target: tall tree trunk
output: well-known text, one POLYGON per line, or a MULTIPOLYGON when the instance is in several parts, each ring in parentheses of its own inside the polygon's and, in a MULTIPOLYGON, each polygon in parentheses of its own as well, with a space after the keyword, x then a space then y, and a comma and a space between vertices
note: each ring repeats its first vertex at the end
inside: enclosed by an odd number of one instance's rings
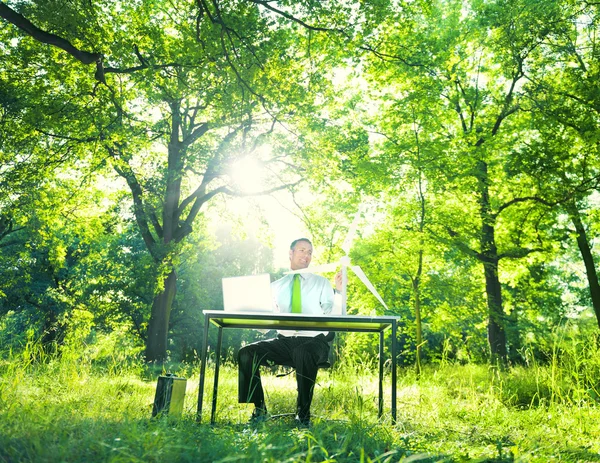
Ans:
POLYGON ((586 272, 592 304, 597 320, 598 325, 600 329, 600 286, 593 256, 587 235, 586 230, 582 221, 580 212, 575 202, 567 204, 567 210, 576 231, 576 240, 585 266, 586 272))
POLYGON ((419 176, 419 193, 421 214, 419 224, 419 232, 420 236, 419 241, 418 264, 416 273, 412 280, 414 300, 415 325, 416 331, 416 371, 417 379, 420 378, 421 372, 422 347, 423 343, 420 292, 423 270, 424 248, 424 239, 423 237, 425 225, 425 199, 422 187, 421 176, 419 176))
POLYGON ((490 358, 492 365, 498 362, 505 363, 507 355, 505 325, 506 319, 504 315, 503 304, 498 269, 499 258, 495 238, 495 216, 491 211, 489 196, 489 183, 488 168, 486 162, 480 161, 477 167, 477 173, 479 192, 480 217, 482 222, 481 230, 479 258, 483 263, 486 286, 486 290, 488 313, 488 339, 490 350, 490 358))
MULTIPOLYGON (((420 209, 419 224, 419 242, 418 263, 416 275, 412 279, 414 298, 414 304, 416 336, 416 371, 417 379, 419 379, 422 371, 421 365, 423 340, 422 333, 421 303, 420 296, 420 284, 422 280, 424 251, 424 235, 426 219, 426 201, 424 193, 422 165, 421 152, 421 148, 418 129, 415 128, 415 140, 417 148, 418 164, 418 193, 420 209)), ((413 114, 415 125, 417 127, 415 114, 413 114)))
POLYGON ((506 318, 503 309, 503 304, 501 291, 501 287, 498 274, 498 259, 483 262, 485 276, 488 313, 488 341, 490 348, 490 358, 492 365, 498 362, 505 363, 507 356, 505 325, 506 318))
MULTIPOLYGON (((183 160, 185 153, 185 149, 179 138, 181 127, 180 101, 176 99, 169 103, 171 111, 171 127, 168 148, 168 160, 166 178, 166 186, 162 213, 163 217, 162 240, 166 250, 177 241, 176 236, 179 225, 179 204, 181 196, 181 188, 183 165, 183 160)), ((146 361, 164 361, 167 356, 167 345, 170 313, 176 292, 177 275, 174 267, 164 281, 163 291, 155 296, 152 307, 151 316, 148 327, 148 336, 146 342, 146 361)))
POLYGON ((172 304, 176 294, 176 289, 177 277, 175 269, 172 269, 169 274, 164 280, 164 286, 163 291, 156 295, 153 301, 151 316, 149 321, 145 355, 147 361, 149 362, 166 360, 167 354, 167 338, 169 325, 169 321, 172 304))
MULTIPOLYGON (((420 378, 422 367, 421 369, 422 346, 422 325, 421 312, 420 289, 420 274, 418 278, 413 279, 414 309, 415 313, 416 335, 416 371, 417 379, 420 378)), ((422 261, 423 251, 420 249, 419 256, 419 269, 422 269, 422 261)))

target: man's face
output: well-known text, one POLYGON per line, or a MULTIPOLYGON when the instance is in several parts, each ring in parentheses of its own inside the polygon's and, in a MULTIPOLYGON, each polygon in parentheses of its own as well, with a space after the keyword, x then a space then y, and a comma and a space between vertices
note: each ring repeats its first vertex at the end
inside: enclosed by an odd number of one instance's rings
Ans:
POLYGON ((311 261, 312 257, 312 245, 305 241, 300 241, 296 243, 294 249, 289 250, 290 262, 290 266, 291 270, 296 270, 303 269, 308 267, 311 261))

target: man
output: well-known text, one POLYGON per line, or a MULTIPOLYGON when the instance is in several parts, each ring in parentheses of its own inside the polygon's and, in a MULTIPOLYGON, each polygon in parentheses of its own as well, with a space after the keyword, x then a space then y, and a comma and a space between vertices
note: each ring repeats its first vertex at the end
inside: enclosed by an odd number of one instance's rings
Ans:
MULTIPOLYGON (((238 399, 240 403, 253 403, 255 407, 250 422, 258 422, 266 419, 267 412, 260 375, 260 366, 271 363, 295 367, 298 393, 296 422, 302 426, 310 426, 310 409, 318 367, 327 361, 329 354, 329 341, 333 339, 333 333, 288 331, 280 330, 276 338, 251 344, 241 348, 238 355, 239 377, 238 399)), ((274 311, 286 313, 321 314, 331 313, 335 302, 336 307, 341 304, 340 298, 335 297, 330 282, 324 277, 309 273, 297 273, 287 275, 271 284, 273 297, 274 311)), ((311 262, 313 249, 311 241, 305 238, 301 238, 291 243, 289 254, 291 271, 306 269, 311 262)), ((337 292, 341 291, 342 281, 340 272, 335 277, 337 292)))

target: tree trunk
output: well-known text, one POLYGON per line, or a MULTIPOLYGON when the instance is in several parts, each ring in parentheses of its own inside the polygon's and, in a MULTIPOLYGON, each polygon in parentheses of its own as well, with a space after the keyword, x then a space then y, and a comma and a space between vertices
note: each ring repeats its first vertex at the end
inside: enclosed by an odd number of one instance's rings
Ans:
MULTIPOLYGON (((419 379, 422 371, 421 365, 422 349, 422 323, 421 314, 420 291, 420 278, 413 279, 414 307, 415 314, 416 334, 416 373, 417 379, 419 379)), ((422 261, 422 256, 423 252, 421 249, 420 254, 420 261, 422 261)))
MULTIPOLYGON (((424 251, 424 235, 426 219, 426 202, 423 183, 423 172, 419 166, 418 175, 418 190, 420 210, 419 223, 419 244, 418 263, 416 276, 412 279, 414 296, 415 326, 416 324, 416 375, 418 380, 422 372, 422 366, 421 362, 422 356, 422 326, 420 292, 420 284, 422 279, 424 251)), ((420 167, 422 165, 420 141, 418 130, 415 130, 415 139, 417 147, 418 161, 420 167)))
POLYGON ((592 304, 597 320, 598 325, 600 329, 600 286, 592 252, 584 225, 581 219, 581 213, 574 202, 567 205, 567 209, 572 222, 575 226, 577 243, 584 262, 592 304))
POLYGON ((167 354, 167 339, 170 313, 173 301, 175 297, 177 277, 175 269, 172 269, 168 276, 165 278, 163 291, 156 295, 153 302, 151 316, 148 327, 148 336, 146 342, 146 349, 145 353, 146 361, 151 362, 156 361, 160 362, 166 360, 167 354))
POLYGON ((505 363, 507 355, 505 325, 506 319, 504 315, 500 281, 498 272, 499 262, 497 247, 495 241, 495 216, 491 211, 488 188, 489 180, 487 164, 481 160, 477 167, 477 173, 479 192, 480 217, 482 221, 480 243, 481 250, 479 256, 483 264, 485 277, 488 313, 488 339, 490 350, 490 358, 492 365, 498 362, 505 363))
MULTIPOLYGON (((183 165, 185 150, 179 138, 181 126, 180 101, 174 100, 169 103, 171 111, 171 127, 168 148, 168 162, 166 176, 166 184, 162 215, 162 242, 166 249, 176 241, 175 237, 179 224, 179 205, 181 194, 181 188, 183 165)), ((174 266, 171 271, 164 281, 163 291, 155 296, 148 328, 148 337, 146 341, 146 362, 167 360, 167 347, 170 313, 176 292, 177 276, 174 266)))
POLYGON ((484 261, 484 269, 486 285, 486 289, 488 313, 488 340, 490 348, 490 358, 492 365, 498 362, 505 363, 507 356, 505 324, 506 317, 504 316, 501 288, 498 273, 498 259, 490 261, 484 261))

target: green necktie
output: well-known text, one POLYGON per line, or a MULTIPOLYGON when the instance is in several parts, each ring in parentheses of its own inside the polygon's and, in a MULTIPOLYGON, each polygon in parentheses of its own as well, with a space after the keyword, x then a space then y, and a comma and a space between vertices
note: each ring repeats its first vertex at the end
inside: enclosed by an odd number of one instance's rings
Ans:
POLYGON ((293 280, 292 288, 291 311, 293 313, 302 313, 301 298, 301 294, 300 275, 295 273, 293 280))

